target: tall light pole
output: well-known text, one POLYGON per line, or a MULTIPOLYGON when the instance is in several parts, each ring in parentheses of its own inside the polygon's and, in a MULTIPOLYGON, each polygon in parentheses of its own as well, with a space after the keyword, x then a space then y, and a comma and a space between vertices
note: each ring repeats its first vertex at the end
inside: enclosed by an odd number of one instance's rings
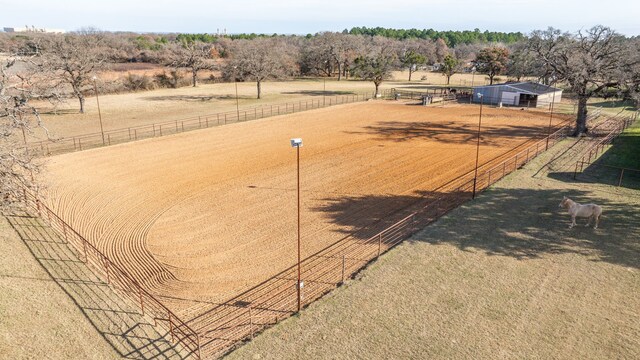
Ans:
POLYGON ((237 66, 234 66, 234 79, 235 89, 236 101, 237 119, 238 123, 240 121, 239 110, 238 90, 237 83, 237 76, 236 72, 237 66))
POLYGON ((297 311, 300 312, 301 308, 301 290, 305 284, 301 280, 301 262, 300 219, 300 147, 302 147, 303 143, 301 138, 294 138, 290 140, 290 142, 292 147, 296 148, 297 156, 297 280, 296 284, 297 294, 297 311))
POLYGON ((483 94, 481 93, 477 93, 477 97, 481 100, 480 106, 479 121, 478 125, 477 142, 476 160, 475 165, 475 172, 474 176, 473 189, 472 198, 475 199, 477 180, 478 169, 479 155, 480 138, 481 122, 482 116, 483 98, 483 94))
MULTIPOLYGON (((326 77, 327 76, 323 77, 323 107, 326 106, 326 77)), ((324 62, 325 66, 325 70, 327 70, 328 64, 328 60, 325 60, 324 62)))
POLYGON ((545 150, 548 150, 549 144, 549 138, 551 134, 551 128, 552 124, 553 114, 555 99, 555 92, 556 94, 555 87, 554 89, 551 106, 550 107, 550 114, 548 131, 548 135, 546 141, 546 145, 545 150))
POLYGON ((99 101, 99 96, 97 88, 97 78, 98 77, 94 76, 92 78, 94 86, 94 90, 96 95, 97 107, 98 107, 99 119, 101 131, 103 146, 106 145, 102 120, 101 115, 101 111, 99 101))

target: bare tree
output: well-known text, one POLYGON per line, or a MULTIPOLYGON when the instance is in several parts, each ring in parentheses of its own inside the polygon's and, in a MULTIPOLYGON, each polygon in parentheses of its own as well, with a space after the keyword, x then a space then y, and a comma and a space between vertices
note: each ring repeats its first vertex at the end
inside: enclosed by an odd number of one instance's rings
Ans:
POLYGON ((184 41, 179 44, 176 44, 170 48, 167 64, 168 65, 175 68, 187 68, 190 70, 192 77, 192 86, 196 88, 198 81, 198 72, 201 70, 211 70, 215 69, 216 64, 214 59, 219 56, 216 49, 210 44, 195 41, 193 42, 188 42, 184 41))
POLYGON ((28 150, 27 139, 31 134, 34 127, 43 127, 38 110, 33 104, 33 100, 46 100, 55 101, 59 98, 53 88, 40 86, 35 75, 23 70, 19 72, 14 70, 19 61, 15 56, 0 61, 0 208, 7 208, 22 198, 21 187, 36 188, 37 180, 35 175, 40 167, 34 161, 33 154, 28 150))
POLYGON ((373 82, 375 86, 375 96, 379 97, 379 87, 383 81, 390 78, 392 71, 397 65, 397 55, 394 49, 393 42, 389 39, 378 37, 374 37, 369 45, 369 50, 366 54, 356 58, 353 66, 352 71, 355 76, 364 80, 368 80, 373 82))
POLYGON ((596 26, 586 31, 580 31, 575 34, 563 33, 559 30, 551 28, 545 31, 533 31, 529 41, 529 48, 536 54, 540 62, 551 72, 547 75, 556 81, 565 81, 578 98, 578 107, 575 135, 580 135, 588 132, 587 119, 587 103, 590 98, 611 89, 622 92, 636 90, 640 83, 640 72, 638 68, 640 61, 637 42, 629 41, 608 27, 596 26))
POLYGON ((284 42, 277 38, 257 38, 253 40, 235 40, 231 50, 232 56, 224 70, 225 77, 238 79, 255 81, 257 88, 257 98, 261 99, 261 85, 264 80, 284 78, 292 74, 295 67, 295 60, 292 54, 296 52, 284 42))
POLYGON ((437 62, 442 62, 447 54, 449 54, 449 49, 446 43, 442 38, 438 38, 435 43, 435 53, 437 62))
POLYGON ((79 101, 80 113, 84 113, 85 93, 91 86, 91 78, 98 72, 104 69, 109 58, 110 50, 104 46, 104 36, 98 32, 88 32, 81 34, 52 35, 44 38, 38 63, 39 67, 52 73, 54 78, 65 84, 70 86, 74 95, 79 101))
POLYGON ((495 78, 498 75, 502 74, 506 69, 509 58, 509 51, 503 47, 494 46, 492 47, 486 48, 479 51, 473 63, 479 72, 487 74, 492 85, 495 78))

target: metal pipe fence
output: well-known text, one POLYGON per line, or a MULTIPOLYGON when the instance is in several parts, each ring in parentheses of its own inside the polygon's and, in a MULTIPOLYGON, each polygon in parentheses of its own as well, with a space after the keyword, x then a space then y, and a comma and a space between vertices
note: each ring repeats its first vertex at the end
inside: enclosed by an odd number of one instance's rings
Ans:
POLYGON ((637 111, 632 115, 621 119, 616 117, 609 118, 611 119, 609 120, 615 123, 613 129, 587 149, 580 159, 575 162, 574 179, 576 178, 578 172, 583 172, 584 166, 592 164, 608 147, 622 132, 633 124, 637 119, 640 112, 637 111))
POLYGON ((95 274, 103 279, 116 290, 138 306, 142 315, 148 316, 153 319, 155 324, 165 329, 170 336, 173 343, 182 345, 193 356, 200 359, 200 343, 199 334, 192 330, 189 325, 182 320, 155 297, 141 286, 135 279, 76 231, 40 200, 39 196, 26 188, 22 187, 23 202, 34 211, 55 230, 61 235, 65 242, 71 245, 80 259, 93 269, 95 274))
MULTIPOLYGON (((29 143, 29 151, 36 156, 49 156, 78 151, 105 146, 180 133, 187 131, 195 130, 277 116, 326 107, 365 101, 374 98, 375 93, 370 92, 350 94, 329 96, 316 99, 300 100, 299 101, 268 105, 205 115, 150 124, 105 131, 103 137, 101 132, 81 135, 55 140, 48 140, 29 143)), ((382 91, 382 97, 389 97, 390 90, 382 91)))
MULTIPOLYGON (((24 201, 73 245, 80 257, 104 279, 132 301, 138 303, 141 313, 149 316, 161 327, 166 330, 175 343, 182 343, 196 358, 220 357, 248 338, 296 312, 297 308, 297 273, 294 265, 271 278, 223 303, 187 317, 183 314, 181 319, 141 286, 134 278, 100 251, 39 200, 39 196, 23 188, 24 201)), ((507 155, 501 156, 479 167, 478 178, 474 179, 474 171, 470 171, 435 189, 432 197, 425 197, 372 225, 368 236, 351 236, 333 244, 302 260, 302 277, 304 284, 301 293, 301 302, 305 307, 342 284, 384 253, 471 198, 475 179, 476 192, 480 192, 533 159, 546 149, 547 138, 552 145, 569 132, 569 125, 562 125, 547 137, 526 142, 507 155), (389 225, 385 224, 392 218, 400 219, 389 225)))

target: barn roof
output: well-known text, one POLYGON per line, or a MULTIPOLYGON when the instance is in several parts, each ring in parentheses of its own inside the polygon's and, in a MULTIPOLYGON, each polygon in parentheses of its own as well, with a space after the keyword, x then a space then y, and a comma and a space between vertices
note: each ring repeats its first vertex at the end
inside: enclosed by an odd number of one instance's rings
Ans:
POLYGON ((489 87, 507 87, 521 93, 525 93, 535 95, 540 95, 557 91, 561 91, 561 89, 542 84, 531 82, 513 82, 511 83, 506 83, 490 85, 483 86, 479 86, 478 88, 489 87))

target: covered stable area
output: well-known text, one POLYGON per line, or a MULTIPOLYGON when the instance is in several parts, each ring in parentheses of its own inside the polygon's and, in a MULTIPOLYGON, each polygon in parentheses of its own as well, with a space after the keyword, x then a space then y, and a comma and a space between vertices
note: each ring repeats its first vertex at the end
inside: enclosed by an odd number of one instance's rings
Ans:
POLYGON ((498 105, 528 107, 540 108, 547 107, 553 102, 560 103, 562 95, 562 90, 557 88, 542 84, 531 82, 514 82, 473 87, 473 102, 498 105), (477 95, 482 93, 482 99, 477 95))

